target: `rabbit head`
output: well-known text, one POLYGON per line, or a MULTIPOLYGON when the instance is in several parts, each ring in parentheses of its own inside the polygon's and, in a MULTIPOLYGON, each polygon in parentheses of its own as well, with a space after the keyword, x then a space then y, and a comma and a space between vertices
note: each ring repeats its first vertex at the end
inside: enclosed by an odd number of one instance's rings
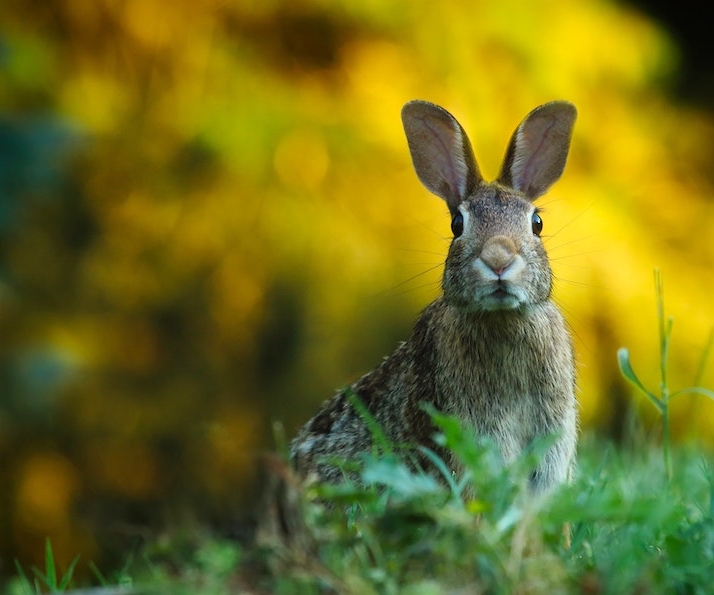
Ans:
POLYGON ((410 101, 402 109, 402 119, 416 173, 425 187, 446 201, 451 215, 453 238, 446 261, 443 279, 444 298, 449 304, 474 312, 518 309, 549 300, 553 276, 540 237, 542 222, 533 201, 544 193, 563 173, 577 110, 571 103, 560 101, 547 103, 530 112, 513 133, 499 176, 493 183, 483 181, 466 133, 454 117, 441 107, 425 101, 410 101))

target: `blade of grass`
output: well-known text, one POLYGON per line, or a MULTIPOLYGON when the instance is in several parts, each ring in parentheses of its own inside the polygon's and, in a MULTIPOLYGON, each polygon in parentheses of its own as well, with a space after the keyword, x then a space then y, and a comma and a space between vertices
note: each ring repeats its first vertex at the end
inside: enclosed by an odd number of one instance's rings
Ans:
POLYGON ((34 573, 48 588, 52 592, 57 592, 58 590, 56 569, 52 547, 50 538, 46 538, 45 543, 45 569, 44 573, 35 567, 31 568, 34 573))
POLYGON ((714 347, 714 327, 710 331, 708 338, 701 355, 698 365, 696 374, 692 386, 698 386, 701 384, 711 352, 714 347))
POLYGON ((65 590, 69 584, 73 576, 74 571, 77 564, 80 558, 78 553, 70 563, 67 569, 62 577, 58 586, 58 589, 60 592, 65 590))
POLYGON ((90 561, 88 564, 89 569, 97 580, 100 585, 104 587, 108 586, 108 582, 106 578, 93 561, 90 561))
POLYGON ((33 589, 33 586, 19 561, 16 558, 14 561, 16 570, 21 582, 23 588, 26 593, 26 595, 30 595, 34 593, 38 593, 41 591, 38 589, 33 589))
POLYGON ((452 495, 457 498, 461 498, 462 487, 459 487, 455 481, 452 473, 445 463, 442 458, 437 455, 433 450, 423 446, 419 446, 418 449, 438 470, 441 474, 446 482, 452 495))
POLYGON ((392 444, 379 423, 364 404, 357 394, 350 389, 347 389, 347 398, 350 404, 357 412, 371 433, 375 447, 381 448, 385 454, 394 454, 394 449, 392 444))

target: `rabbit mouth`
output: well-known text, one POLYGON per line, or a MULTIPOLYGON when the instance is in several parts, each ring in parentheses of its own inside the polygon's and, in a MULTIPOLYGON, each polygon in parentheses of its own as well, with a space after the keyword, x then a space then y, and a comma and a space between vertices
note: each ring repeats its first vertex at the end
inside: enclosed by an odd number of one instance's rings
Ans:
POLYGON ((488 293, 481 298, 481 304, 484 309, 489 311, 500 310, 506 310, 515 309, 521 306, 523 301, 522 297, 518 295, 518 292, 513 290, 506 285, 499 282, 492 291, 488 293))

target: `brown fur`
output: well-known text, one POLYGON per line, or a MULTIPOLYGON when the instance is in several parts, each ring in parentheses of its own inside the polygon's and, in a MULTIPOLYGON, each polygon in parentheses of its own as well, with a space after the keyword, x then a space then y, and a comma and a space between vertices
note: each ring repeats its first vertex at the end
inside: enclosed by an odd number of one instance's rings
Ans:
POLYGON ((506 462, 512 461, 538 437, 556 435, 557 439, 530 478, 536 492, 569 479, 574 465, 577 436, 577 413, 573 351, 564 319, 550 298, 552 276, 545 250, 535 228, 533 201, 561 176, 567 155, 576 110, 566 102, 547 103, 529 114, 514 133, 497 183, 483 182, 465 132, 448 112, 430 103, 415 100, 404 107, 403 120, 415 169, 423 184, 447 202, 457 230, 459 217, 463 222, 463 233, 452 241, 443 276, 443 295, 426 308, 417 321, 411 336, 377 367, 323 405, 322 410, 303 427, 290 446, 293 464, 302 475, 315 474, 326 481, 339 481, 342 473, 330 462, 330 458, 351 458, 372 448, 372 434, 348 399, 351 393, 359 398, 390 440, 397 444, 423 445, 440 452, 433 441, 434 428, 422 404, 428 404, 473 426, 478 434, 494 439, 506 462))

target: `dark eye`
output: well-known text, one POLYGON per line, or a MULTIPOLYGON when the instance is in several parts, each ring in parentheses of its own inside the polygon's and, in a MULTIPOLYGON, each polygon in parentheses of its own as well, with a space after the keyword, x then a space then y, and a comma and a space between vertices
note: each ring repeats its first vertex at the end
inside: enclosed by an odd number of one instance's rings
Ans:
POLYGON ((537 212, 534 212, 532 216, 532 231, 535 236, 540 236, 543 226, 542 220, 537 212))
POLYGON ((458 210, 454 216, 453 216, 451 224, 451 229, 455 239, 461 236, 463 232, 463 215, 458 210))

